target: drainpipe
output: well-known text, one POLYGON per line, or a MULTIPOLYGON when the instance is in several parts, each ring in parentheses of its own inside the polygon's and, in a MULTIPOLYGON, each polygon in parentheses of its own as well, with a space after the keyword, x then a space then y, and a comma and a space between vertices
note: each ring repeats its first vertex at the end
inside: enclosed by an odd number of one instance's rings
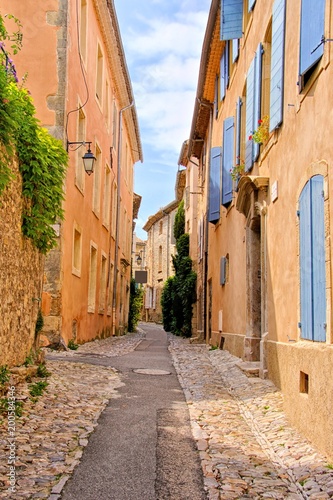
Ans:
POLYGON ((113 335, 115 335, 116 321, 116 313, 117 291, 118 264, 118 257, 119 251, 118 251, 120 231, 119 225, 120 211, 121 171, 121 158, 122 136, 122 115, 126 110, 130 108, 134 105, 134 100, 128 105, 121 109, 119 113, 118 134, 118 144, 117 167, 117 198, 116 221, 116 232, 115 245, 114 268, 113 298, 113 335))

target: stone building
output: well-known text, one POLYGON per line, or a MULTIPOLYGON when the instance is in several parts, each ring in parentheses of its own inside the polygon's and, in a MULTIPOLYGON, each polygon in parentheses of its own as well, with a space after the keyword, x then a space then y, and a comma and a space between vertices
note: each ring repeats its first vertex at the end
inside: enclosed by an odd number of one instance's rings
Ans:
POLYGON ((332 249, 332 170, 331 111, 333 100, 333 73, 331 35, 332 3, 326 0, 294 1, 278 0, 263 2, 236 0, 225 2, 212 0, 202 51, 200 70, 187 154, 180 161, 185 165, 190 161, 198 165, 198 249, 203 249, 197 285, 202 292, 202 303, 197 306, 198 325, 208 343, 222 347, 256 367, 262 377, 268 377, 284 392, 285 408, 291 422, 326 454, 333 457, 332 389, 333 344, 332 321, 332 249))
POLYGON ((176 191, 176 199, 168 205, 162 208, 155 214, 149 218, 143 228, 148 233, 146 252, 146 261, 148 273, 148 278, 145 293, 144 305, 146 310, 146 320, 162 323, 161 295, 164 284, 167 278, 174 275, 174 271, 172 261, 172 257, 175 253, 175 239, 173 233, 174 219, 180 202, 183 196, 185 181, 185 171, 178 171, 177 175, 175 193, 176 191))
POLYGON ((65 185, 64 220, 57 225, 58 247, 48 255, 45 266, 43 300, 45 342, 59 342, 61 337, 67 342, 71 339, 82 342, 98 337, 125 332, 127 327, 133 218, 133 165, 143 158, 136 110, 114 5, 110 0, 37 0, 31 3, 18 0, 3 0, 2 9, 15 15, 23 25, 23 48, 15 61, 19 76, 28 73, 27 85, 35 102, 38 118, 51 133, 62 140, 69 156, 69 166, 65 185), (90 175, 85 174, 81 157, 91 151, 95 158, 94 172, 90 175))

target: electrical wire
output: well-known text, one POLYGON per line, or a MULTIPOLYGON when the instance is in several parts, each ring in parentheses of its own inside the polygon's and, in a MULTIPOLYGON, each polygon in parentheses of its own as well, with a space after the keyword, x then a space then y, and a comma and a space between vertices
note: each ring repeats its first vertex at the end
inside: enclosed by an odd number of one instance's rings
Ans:
MULTIPOLYGON (((77 112, 84 108, 84 107, 87 103, 89 100, 89 90, 84 69, 83 60, 80 48, 80 40, 79 23, 78 4, 79 0, 76 0, 76 18, 77 34, 77 38, 78 52, 80 64, 81 71, 85 86, 86 90, 86 99, 84 103, 76 108, 68 112, 66 118, 66 124, 65 128, 66 140, 68 143, 68 126, 69 116, 73 113, 77 112)), ((73 149, 74 151, 80 147, 79 145, 77 148, 73 149)))

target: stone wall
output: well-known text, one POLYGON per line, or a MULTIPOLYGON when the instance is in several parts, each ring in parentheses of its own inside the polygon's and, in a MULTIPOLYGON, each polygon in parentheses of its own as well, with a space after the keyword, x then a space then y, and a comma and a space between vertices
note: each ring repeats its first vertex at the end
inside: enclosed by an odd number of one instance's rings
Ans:
POLYGON ((1 296, 0 305, 0 365, 6 365, 10 367, 22 364, 25 360, 34 344, 35 338, 35 327, 38 309, 40 303, 42 280, 43 258, 27 238, 22 237, 21 228, 22 200, 21 195, 21 179, 16 163, 12 168, 15 178, 0 196, 0 218, 1 222, 0 237, 0 292, 1 296))

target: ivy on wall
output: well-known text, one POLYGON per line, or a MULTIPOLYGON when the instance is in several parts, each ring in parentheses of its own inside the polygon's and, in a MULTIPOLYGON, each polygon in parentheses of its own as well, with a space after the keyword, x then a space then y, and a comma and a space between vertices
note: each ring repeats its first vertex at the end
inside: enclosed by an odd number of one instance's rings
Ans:
MULTIPOLYGON (((46 253, 56 245, 56 234, 52 226, 63 217, 62 203, 63 199, 63 185, 65 177, 68 157, 61 142, 50 135, 48 131, 42 127, 35 115, 36 111, 31 97, 26 89, 18 84, 15 68, 4 45, 6 41, 11 43, 11 48, 15 54, 21 45, 20 29, 11 36, 6 30, 3 18, 0 13, 0 160, 0 195, 13 177, 11 166, 16 154, 19 165, 19 170, 22 176, 23 213, 22 218, 22 231, 25 236, 31 239, 35 247, 42 253, 46 253)), ((16 23, 20 27, 18 20, 10 16, 16 23)))

